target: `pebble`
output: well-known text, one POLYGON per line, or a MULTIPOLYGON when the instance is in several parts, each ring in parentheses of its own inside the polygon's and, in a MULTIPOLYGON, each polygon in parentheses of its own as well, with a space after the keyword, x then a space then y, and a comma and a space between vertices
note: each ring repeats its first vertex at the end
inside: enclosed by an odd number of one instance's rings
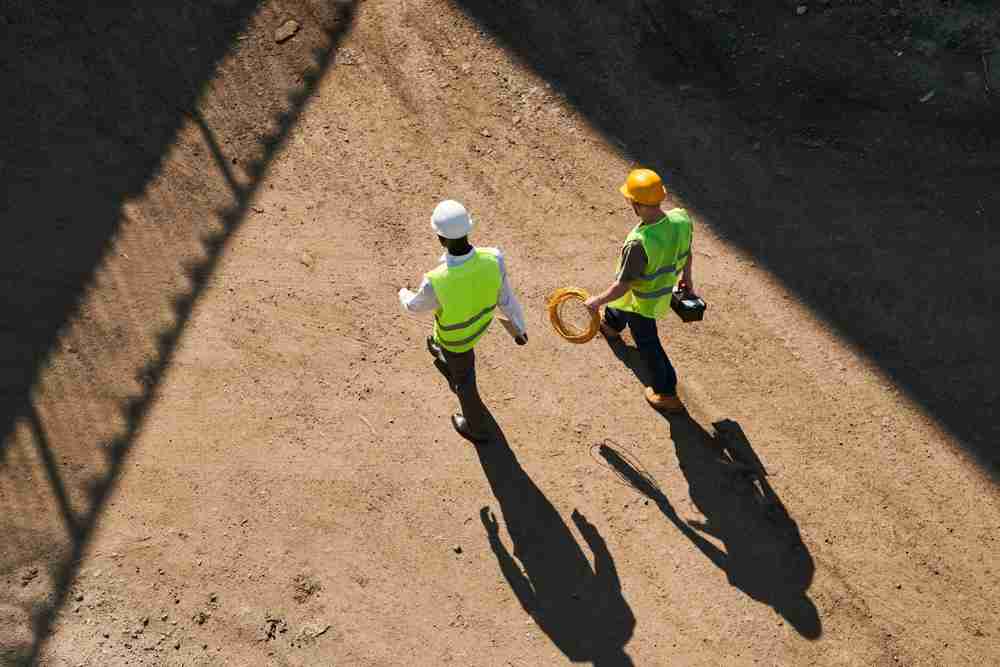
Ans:
POLYGON ((179 650, 181 646, 181 644, 178 640, 174 645, 175 650, 179 650))
POLYGON ((76 594, 75 600, 78 602, 82 602, 84 598, 83 594, 78 594, 77 596, 76 594))
POLYGON ((807 13, 809 8, 805 5, 799 5, 796 9, 796 11, 797 15, 801 16, 807 13))
POLYGON ((310 253, 304 251, 300 258, 300 263, 307 267, 311 267, 314 263, 314 259, 310 253))
POLYGON ((457 554, 461 554, 463 550, 461 546, 460 545, 456 545, 453 547, 453 551, 457 554))
POLYGON ((162 614, 161 617, 161 621, 162 621, 166 622, 168 619, 168 614, 162 614))
POLYGON ((288 40, 298 32, 300 25, 297 21, 290 19, 284 23, 275 31, 274 36, 275 42, 282 43, 288 40))
POLYGON ((336 60, 337 64, 352 65, 360 64, 361 60, 360 56, 356 52, 349 48, 338 49, 336 60))

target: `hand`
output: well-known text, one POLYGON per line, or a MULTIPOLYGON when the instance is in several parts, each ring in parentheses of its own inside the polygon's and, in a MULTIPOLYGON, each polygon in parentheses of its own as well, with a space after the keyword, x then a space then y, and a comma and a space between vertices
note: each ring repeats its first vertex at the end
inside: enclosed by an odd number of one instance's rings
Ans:
POLYGON ((514 338, 516 344, 520 346, 526 345, 528 341, 528 337, 527 333, 522 333, 514 338))
POLYGON ((678 284, 679 289, 683 294, 688 295, 694 295, 694 290, 693 281, 689 279, 682 278, 678 284))
POLYGON ((497 520, 487 506, 480 509, 480 516, 488 535, 491 539, 498 538, 499 534, 499 528, 497 520))
POLYGON ((585 300, 584 305, 592 312, 597 313, 601 305, 600 298, 596 296, 592 296, 585 300))

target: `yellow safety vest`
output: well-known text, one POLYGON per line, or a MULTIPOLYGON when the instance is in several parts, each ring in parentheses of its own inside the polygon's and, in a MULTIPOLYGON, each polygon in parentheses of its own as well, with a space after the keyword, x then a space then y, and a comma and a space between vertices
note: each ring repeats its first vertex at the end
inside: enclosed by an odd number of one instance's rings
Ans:
POLYGON ((449 351, 459 353, 471 350, 487 330, 492 320, 502 282, 502 278, 497 251, 491 248, 475 249, 473 257, 460 265, 451 267, 444 263, 425 275, 432 286, 439 305, 435 318, 434 339, 440 346, 449 351))
MULTIPOLYGON (((636 313, 652 319, 659 319, 669 311, 672 291, 690 257, 693 224, 685 209, 674 209, 667 212, 664 218, 653 224, 640 224, 632 230, 625 241, 625 245, 637 240, 641 242, 648 260, 645 271, 638 280, 634 281, 628 293, 608 305, 613 308, 636 313)), ((618 270, 621 271, 623 258, 619 258, 618 270)))

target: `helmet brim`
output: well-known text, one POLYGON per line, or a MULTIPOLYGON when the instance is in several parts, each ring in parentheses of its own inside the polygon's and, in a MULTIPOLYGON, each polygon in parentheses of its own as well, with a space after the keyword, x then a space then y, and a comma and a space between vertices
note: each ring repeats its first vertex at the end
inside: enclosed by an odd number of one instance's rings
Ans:
POLYGON ((437 236, 451 240, 454 240, 469 236, 475 226, 475 223, 471 216, 468 219, 468 226, 463 230, 453 231, 449 232, 442 228, 439 228, 437 224, 433 220, 430 226, 437 236))

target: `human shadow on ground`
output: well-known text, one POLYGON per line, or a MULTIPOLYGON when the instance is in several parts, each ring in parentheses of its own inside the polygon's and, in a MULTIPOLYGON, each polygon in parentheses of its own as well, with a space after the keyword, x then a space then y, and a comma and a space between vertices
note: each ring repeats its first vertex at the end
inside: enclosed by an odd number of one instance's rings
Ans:
POLYGON ((634 664, 623 649, 634 632, 635 618, 623 594, 614 561, 597 529, 579 511, 572 512, 572 519, 594 556, 594 569, 562 517, 518 462, 501 431, 497 428, 495 437, 490 443, 477 447, 480 462, 496 499, 513 546, 512 554, 500 539, 498 522, 487 507, 482 507, 481 516, 491 546, 504 576, 524 609, 571 662, 591 662, 598 667, 620 667, 634 664))
POLYGON ((662 513, 714 564, 726 573, 729 583, 755 600, 771 607, 807 639, 818 639, 823 631, 817 609, 807 594, 815 569, 814 561, 802 540, 797 526, 766 479, 766 471, 737 423, 727 420, 715 424, 718 434, 714 438, 687 414, 667 416, 679 464, 688 482, 690 497, 705 518, 704 522, 686 521, 679 516, 655 480, 635 458, 607 442, 599 446, 599 454, 622 481, 657 504, 662 513), (722 550, 701 534, 710 535, 724 543, 722 550))

